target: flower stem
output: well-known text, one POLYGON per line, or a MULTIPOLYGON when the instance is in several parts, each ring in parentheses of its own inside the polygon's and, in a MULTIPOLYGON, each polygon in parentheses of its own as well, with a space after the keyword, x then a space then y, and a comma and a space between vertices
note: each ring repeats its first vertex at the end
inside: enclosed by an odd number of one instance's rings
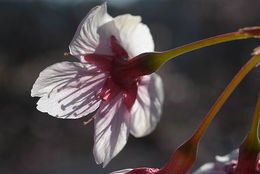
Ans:
POLYGON ((243 28, 239 30, 236 32, 224 34, 194 42, 189 44, 172 49, 167 51, 161 52, 144 53, 135 57, 135 58, 131 59, 127 67, 128 71, 133 68, 133 75, 138 76, 150 74, 156 71, 165 63, 169 60, 174 58, 185 53, 198 49, 216 44, 230 41, 235 40, 251 38, 256 38, 260 37, 260 27, 246 27, 248 28, 243 28))
MULTIPOLYGON (((188 173, 188 172, 194 163, 196 159, 199 141, 214 117, 227 99, 238 85, 241 81, 248 73, 260 60, 260 55, 255 55, 244 65, 238 73, 233 79, 222 93, 210 110, 202 122, 199 127, 191 137, 190 139, 189 139, 176 150, 169 161, 158 173, 159 174, 184 174, 188 173)), ((255 125, 252 129, 254 129, 253 131, 255 131, 255 125)), ((259 112, 260 114, 260 111, 256 111, 259 112)), ((255 118, 258 119, 260 118, 255 118)))
POLYGON ((213 106, 207 114, 205 118, 197 130, 193 135, 191 138, 192 141, 198 143, 200 139, 210 123, 221 107, 234 90, 238 85, 241 81, 260 60, 260 55, 255 55, 257 56, 253 56, 241 69, 238 73, 232 80, 222 93, 213 106))
POLYGON ((258 146, 258 148, 260 147, 260 143, 258 133, 259 128, 260 114, 260 94, 259 94, 257 102, 255 111, 253 121, 252 119, 252 124, 248 135, 247 140, 253 144, 254 146, 258 146))
POLYGON ((186 45, 167 51, 161 53, 160 56, 162 60, 163 58, 166 62, 167 61, 182 54, 198 49, 216 44, 230 41, 235 40, 251 38, 259 37, 260 34, 260 27, 249 27, 238 30, 237 32, 236 32, 224 34, 209 38, 192 43, 186 45), (255 31, 259 30, 258 32, 255 31))

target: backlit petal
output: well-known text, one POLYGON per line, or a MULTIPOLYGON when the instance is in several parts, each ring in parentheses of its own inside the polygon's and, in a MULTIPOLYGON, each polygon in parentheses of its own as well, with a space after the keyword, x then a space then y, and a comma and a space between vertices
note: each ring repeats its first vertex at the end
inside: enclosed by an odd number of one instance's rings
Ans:
POLYGON ((115 25, 119 32, 114 34, 116 35, 115 36, 122 46, 128 53, 129 57, 133 57, 145 52, 150 52, 154 51, 154 44, 152 36, 149 29, 145 24, 141 23, 141 17, 139 16, 133 16, 129 14, 125 14, 127 15, 123 15, 115 17, 114 20, 115 25))
POLYGON ((140 137, 144 136, 148 134, 154 130, 160 118, 162 111, 163 98, 164 98, 162 81, 160 77, 156 74, 155 73, 151 75, 144 76, 140 82, 138 87, 138 91, 136 100, 131 110, 130 131, 135 137, 140 137))
POLYGON ((109 174, 126 174, 128 172, 134 170, 132 169, 122 169, 124 170, 115 171, 109 174))
POLYGON ((32 97, 41 97, 37 104, 37 109, 43 112, 46 112, 51 115, 58 118, 74 119, 82 117, 94 111, 98 108, 100 104, 100 100, 98 95, 100 92, 105 80, 105 74, 101 72, 91 65, 78 63, 68 62, 61 62, 50 66, 41 72, 38 78, 33 86, 31 93, 32 97))
MULTIPOLYGON (((71 55, 73 55, 80 59, 82 62, 86 62, 84 58, 85 55, 88 54, 95 53, 108 55, 111 51, 109 45, 109 37, 111 36, 107 36, 107 38, 102 38, 102 41, 99 34, 98 33, 98 29, 104 24, 112 20, 113 19, 107 12, 106 2, 105 4, 104 2, 101 6, 97 6, 92 9, 82 21, 78 27, 73 39, 70 44, 69 47, 71 55)), ((103 37, 107 35, 102 36, 103 37)))
POLYGON ((214 163, 209 163, 205 164, 202 166, 192 174, 226 174, 226 172, 222 169, 224 168, 221 168, 217 167, 214 163))
POLYGON ((224 156, 216 156, 216 161, 214 164, 213 162, 207 163, 203 165, 197 170, 192 174, 225 174, 229 172, 225 171, 229 168, 231 169, 235 166, 232 165, 234 161, 237 161, 238 157, 238 149, 235 150, 231 152, 231 153, 224 156))
POLYGON ((110 174, 154 174, 158 172, 160 170, 158 169, 144 167, 141 167, 143 168, 129 169, 123 169, 125 170, 116 171, 110 174))
POLYGON ((217 154, 216 159, 216 161, 220 162, 224 162, 222 163, 227 162, 233 160, 237 160, 238 159, 238 155, 239 151, 237 148, 236 150, 234 150, 229 154, 222 156, 218 156, 217 154))
POLYGON ((129 113, 123 103, 123 97, 121 93, 110 102, 102 102, 102 103, 96 115, 95 122, 94 148, 93 152, 94 152, 95 159, 97 164, 103 163, 103 168, 107 165, 109 161, 119 153, 125 145, 129 134, 128 127, 128 123, 129 113))
POLYGON ((141 23, 141 17, 139 16, 133 16, 129 14, 124 14, 126 15, 121 15, 114 18, 114 19, 100 27, 99 32, 99 34, 104 36, 105 40, 106 40, 108 36, 114 36, 117 41, 118 41, 119 45, 123 47, 127 52, 129 57, 131 58, 145 52, 150 52, 154 51, 154 44, 152 36, 149 29, 145 24, 141 23))

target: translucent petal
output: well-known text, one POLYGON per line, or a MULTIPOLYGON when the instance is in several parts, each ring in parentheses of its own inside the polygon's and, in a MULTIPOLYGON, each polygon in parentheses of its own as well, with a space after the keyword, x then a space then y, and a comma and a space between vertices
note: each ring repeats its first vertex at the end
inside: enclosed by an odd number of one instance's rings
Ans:
POLYGON ((218 156, 217 154, 216 159, 216 161, 221 162, 227 162, 233 160, 237 160, 238 159, 238 155, 239 151, 237 148, 236 150, 234 150, 229 154, 222 156, 218 156))
POLYGON ((129 57, 131 58, 145 52, 150 52, 154 51, 154 44, 152 36, 149 29, 145 24, 141 23, 141 17, 139 16, 133 16, 129 14, 124 14, 126 15, 121 15, 116 17, 111 21, 105 24, 101 27, 100 26, 99 33, 101 35, 105 35, 102 37, 107 38, 107 36, 115 36, 116 39, 119 43, 127 52, 129 57))
POLYGON ((145 52, 150 52, 154 51, 154 44, 152 36, 149 29, 145 24, 141 23, 141 17, 139 16, 133 16, 129 14, 125 14, 127 15, 116 16, 118 17, 114 18, 115 25, 118 30, 118 35, 115 35, 123 47, 127 50, 129 57, 133 57, 145 52))
MULTIPOLYGON (((226 174, 226 172, 221 168, 215 167, 217 166, 213 163, 206 163, 193 173, 194 174, 226 174)), ((223 164, 222 167, 224 166, 223 164)))
POLYGON ((140 168, 132 169, 126 169, 118 171, 116 171, 110 174, 155 174, 160 170, 158 169, 144 167, 140 168))
POLYGON ((227 173, 226 168, 230 166, 232 167, 232 161, 237 161, 238 157, 238 149, 235 150, 231 152, 231 153, 224 156, 216 156, 216 161, 214 164, 213 162, 207 163, 203 165, 197 170, 192 174, 225 174, 227 173))
POLYGON ((134 170, 132 169, 122 169, 124 170, 115 171, 109 174, 124 174, 128 172, 134 170))
POLYGON ((114 156, 115 157, 122 149, 125 145, 127 141, 129 133, 128 128, 128 123, 129 113, 123 103, 122 98, 124 97, 120 94, 109 102, 102 102, 95 119, 95 128, 94 143, 94 147, 93 151, 97 165, 103 163, 104 168, 114 156))
POLYGON ((78 27, 73 39, 70 44, 69 47, 71 55, 75 56, 81 60, 81 62, 86 62, 84 58, 85 55, 88 54, 95 53, 108 55, 111 52, 109 44, 109 40, 110 36, 103 35, 101 39, 98 33, 98 29, 104 24, 112 20, 113 19, 107 12, 106 2, 105 4, 104 2, 101 6, 97 6, 90 11, 87 15, 82 21, 78 27))
POLYGON ((50 66, 41 72, 33 87, 31 91, 31 97, 41 97, 37 104, 37 109, 43 112, 46 112, 51 115, 58 118, 74 119, 82 117, 94 111, 99 107, 100 103, 99 94, 103 85, 105 81, 105 74, 96 69, 95 67, 85 64, 69 62, 61 62, 50 66))
POLYGON ((138 87, 138 91, 136 100, 133 106, 131 111, 130 130, 131 134, 132 134, 136 137, 141 137, 146 135, 152 132, 155 128, 157 124, 160 119, 162 111, 163 98, 164 98, 162 81, 160 77, 156 74, 155 73, 151 75, 144 76, 140 82, 138 87))
POLYGON ((106 2, 103 5, 93 8, 88 14, 82 21, 78 28, 76 33, 72 41, 69 46, 71 54, 79 58, 83 62, 87 62, 84 58, 85 55, 94 53, 99 54, 109 55, 113 55, 111 48, 111 36, 115 36, 119 43, 128 53, 129 57, 133 57, 142 53, 146 52, 150 52, 154 51, 154 44, 149 28, 145 24, 141 23, 141 16, 133 16, 129 14, 118 16, 113 19, 107 12, 106 2))

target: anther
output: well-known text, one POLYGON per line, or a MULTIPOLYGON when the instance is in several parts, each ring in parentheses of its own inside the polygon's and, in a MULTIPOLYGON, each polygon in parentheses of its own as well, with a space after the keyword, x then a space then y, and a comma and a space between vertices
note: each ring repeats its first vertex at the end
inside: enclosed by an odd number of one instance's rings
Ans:
POLYGON ((71 54, 68 52, 64 52, 64 56, 69 56, 71 54))
POLYGON ((83 122, 83 126, 85 126, 91 122, 93 120, 95 120, 93 119, 97 116, 95 114, 94 116, 89 119, 90 120, 84 121, 83 122))

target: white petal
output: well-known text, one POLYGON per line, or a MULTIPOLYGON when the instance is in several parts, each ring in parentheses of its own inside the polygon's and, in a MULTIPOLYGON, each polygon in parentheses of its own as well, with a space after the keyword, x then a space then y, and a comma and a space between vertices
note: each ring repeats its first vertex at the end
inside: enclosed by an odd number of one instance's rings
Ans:
POLYGON ((122 169, 124 170, 115 171, 109 174, 124 174, 131 171, 132 170, 134 169, 122 169))
POLYGON ((114 18, 115 19, 105 24, 101 27, 99 31, 100 35, 104 35, 105 40, 113 35, 114 36, 115 36, 120 45, 127 51, 129 57, 131 58, 145 52, 150 52, 154 51, 154 44, 152 36, 149 29, 145 24, 141 23, 141 17, 139 16, 133 16, 129 14, 125 14, 125 15, 118 16, 114 18))
POLYGON ((215 164, 213 163, 206 163, 193 173, 194 174, 226 174, 226 173, 222 168, 220 169, 221 168, 216 168, 215 164))
POLYGON ((235 149, 237 150, 234 150, 230 153, 224 156, 218 156, 217 154, 216 159, 216 161, 220 162, 224 162, 222 163, 227 162, 233 160, 237 160, 238 158, 239 149, 235 149))
POLYGON ((128 119, 130 115, 122 101, 123 96, 121 92, 119 95, 109 102, 102 102, 95 119, 95 128, 94 143, 94 147, 93 151, 97 165, 103 163, 103 168, 108 164, 110 160, 118 154, 126 144, 129 133, 128 128, 128 119))
POLYGON ((98 29, 104 24, 112 20, 113 19, 107 12, 107 7, 105 2, 101 6, 97 6, 92 9, 82 21, 78 27, 73 39, 70 44, 69 47, 71 55, 75 56, 81 60, 81 62, 86 62, 84 59, 84 55, 94 53, 100 53, 100 54, 104 53, 109 54, 110 50, 109 43, 109 38, 105 39, 103 38, 101 39, 98 33, 98 29))
POLYGON ((162 81, 161 78, 156 74, 154 73, 151 75, 144 76, 139 84, 138 89, 137 97, 135 102, 131 110, 130 131, 135 137, 141 137, 146 135, 152 132, 155 128, 160 118, 162 111, 163 98, 164 98, 162 81))
POLYGON ((94 53, 108 55, 112 55, 111 46, 111 36, 115 36, 121 46, 127 51, 130 58, 145 52, 150 52, 154 51, 154 44, 149 28, 145 24, 141 23, 141 16, 133 16, 129 14, 118 16, 113 19, 107 12, 106 2, 103 5, 93 8, 88 14, 82 21, 78 28, 76 33, 69 47, 71 54, 79 58, 81 61, 85 63, 84 55, 94 53))
POLYGON ((197 170, 192 174, 226 174, 226 172, 224 170, 224 166, 231 162, 233 160, 237 160, 238 158, 238 154, 239 150, 237 149, 231 152, 231 153, 224 156, 216 156, 216 162, 214 163, 207 163, 202 166, 197 170))
POLYGON ((116 27, 119 32, 115 33, 115 37, 119 40, 120 44, 125 48, 128 53, 129 57, 133 57, 145 52, 150 52, 154 51, 154 44, 152 36, 149 29, 145 24, 141 23, 141 17, 139 16, 133 16, 129 14, 124 15, 118 16, 114 18, 114 22, 116 27))
POLYGON ((37 109, 43 112, 46 112, 51 115, 58 118, 74 119, 82 117, 94 111, 98 108, 100 104, 100 100, 98 95, 102 88, 105 81, 105 74, 101 72, 94 67, 90 65, 78 63, 68 62, 62 62, 50 66, 41 72, 33 87, 31 91, 31 97, 41 97, 37 104, 37 109))

